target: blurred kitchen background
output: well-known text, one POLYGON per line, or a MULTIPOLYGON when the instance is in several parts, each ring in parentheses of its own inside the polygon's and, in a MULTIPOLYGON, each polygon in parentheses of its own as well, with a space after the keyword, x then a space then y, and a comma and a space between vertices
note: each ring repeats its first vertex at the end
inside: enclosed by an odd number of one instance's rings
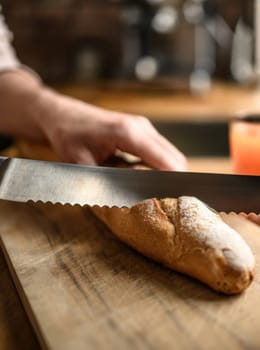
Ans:
POLYGON ((258 0, 97 0, 1 0, 3 11, 9 27, 14 34, 14 45, 21 61, 39 73, 43 80, 63 92, 93 103, 109 108, 146 115, 152 119, 159 129, 175 142, 181 148, 191 154, 203 154, 207 151, 205 145, 213 143, 211 139, 222 139, 215 147, 211 146, 211 154, 226 154, 228 150, 226 117, 230 117, 237 110, 250 106, 255 109, 252 96, 258 88, 257 37, 255 33, 256 4, 258 0), (205 141, 195 147, 187 145, 187 140, 195 135, 205 141), (186 127, 193 123, 193 128, 186 127))
POLYGON ((98 79, 130 79, 148 82, 161 78, 179 77, 191 80, 191 86, 196 89, 196 80, 207 88, 211 79, 217 78, 245 83, 252 78, 250 69, 252 48, 253 10, 253 0, 131 0, 55 0, 6 0, 2 2, 5 16, 10 27, 15 34, 14 44, 21 60, 37 71, 47 83, 66 82, 85 82, 98 79), (247 58, 239 55, 247 52, 247 58), (248 61, 244 64, 243 59, 248 61))

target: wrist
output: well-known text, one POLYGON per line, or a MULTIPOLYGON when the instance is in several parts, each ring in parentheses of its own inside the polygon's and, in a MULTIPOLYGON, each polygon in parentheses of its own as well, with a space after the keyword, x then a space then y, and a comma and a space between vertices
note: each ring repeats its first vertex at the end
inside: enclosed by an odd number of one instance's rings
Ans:
POLYGON ((56 92, 48 87, 42 86, 37 92, 35 97, 34 102, 31 107, 31 109, 35 123, 44 135, 48 134, 49 131, 55 122, 53 117, 58 115, 57 110, 59 109, 60 99, 60 95, 56 92))
POLYGON ((42 88, 40 81, 26 71, 20 70, 16 70, 12 71, 4 72, 0 75, 0 113, 1 117, 0 122, 0 130, 3 134, 7 134, 11 136, 20 136, 38 139, 43 137, 34 117, 35 110, 33 106, 42 88))

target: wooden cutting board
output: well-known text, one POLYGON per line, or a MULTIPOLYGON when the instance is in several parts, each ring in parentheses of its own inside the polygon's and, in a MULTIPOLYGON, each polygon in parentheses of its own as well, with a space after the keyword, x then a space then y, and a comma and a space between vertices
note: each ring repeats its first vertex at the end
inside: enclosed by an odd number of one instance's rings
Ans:
POLYGON ((1 278, 0 285, 0 350, 40 350, 39 344, 30 324, 13 282, 7 267, 2 251, 0 250, 0 274, 1 278))
MULTIPOLYGON (((7 203, 2 201, 0 205, 0 225, 1 243, 20 296, 43 347, 54 350, 109 349, 117 350, 128 349, 256 349, 260 349, 260 309, 258 305, 260 290, 260 276, 257 268, 256 279, 246 292, 238 296, 230 297, 217 294, 198 282, 162 267, 140 255, 117 240, 92 214, 87 208, 52 205, 7 203)), ((258 269, 260 256, 260 228, 235 215, 226 215, 224 219, 238 229, 252 248, 256 256, 258 269)))

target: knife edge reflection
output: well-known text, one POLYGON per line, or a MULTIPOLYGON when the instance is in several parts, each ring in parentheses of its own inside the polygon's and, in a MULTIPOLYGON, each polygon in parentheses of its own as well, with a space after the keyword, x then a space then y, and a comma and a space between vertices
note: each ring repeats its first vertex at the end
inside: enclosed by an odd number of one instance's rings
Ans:
POLYGON ((3 161, 0 166, 0 199, 21 202, 34 201, 77 205, 129 207, 144 199, 153 198, 171 198, 182 196, 193 196, 199 198, 217 211, 253 212, 260 213, 260 176, 181 172, 175 172, 152 170, 142 170, 122 169, 106 167, 97 167, 15 158, 10 158, 3 161))

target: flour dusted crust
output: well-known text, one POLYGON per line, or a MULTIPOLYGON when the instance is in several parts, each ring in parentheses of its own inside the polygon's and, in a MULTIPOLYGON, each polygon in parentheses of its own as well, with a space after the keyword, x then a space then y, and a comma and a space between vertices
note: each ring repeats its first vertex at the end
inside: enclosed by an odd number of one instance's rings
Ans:
POLYGON ((227 294, 233 294, 240 293, 248 287, 254 277, 255 262, 253 254, 248 246, 239 234, 222 220, 219 215, 210 209, 201 201, 193 197, 184 196, 179 198, 155 199, 149 199, 139 203, 130 208, 93 208, 94 213, 104 222, 117 237, 143 254, 175 270, 193 277, 205 283, 214 289, 227 294))

